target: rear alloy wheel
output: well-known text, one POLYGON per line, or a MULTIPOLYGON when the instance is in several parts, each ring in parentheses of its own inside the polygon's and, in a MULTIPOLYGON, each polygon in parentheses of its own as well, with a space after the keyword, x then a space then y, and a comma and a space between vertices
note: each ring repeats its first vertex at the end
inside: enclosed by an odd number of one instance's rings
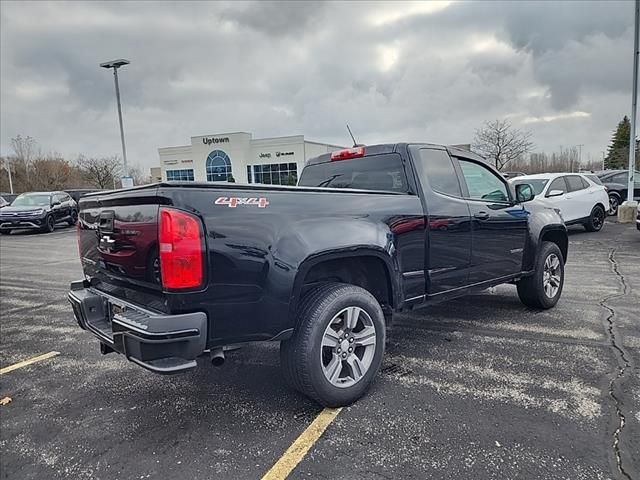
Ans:
POLYGON ((283 372, 286 380, 297 390, 327 407, 337 407, 351 404, 366 393, 381 365, 385 347, 385 330, 384 315, 379 303, 367 290, 353 285, 341 283, 324 283, 313 288, 303 297, 299 310, 297 326, 292 338, 281 342, 280 353, 283 372))
POLYGON ((370 316, 360 307, 352 306, 344 309, 334 316, 325 330, 322 341, 322 348, 320 354, 323 371, 326 379, 333 385, 340 388, 346 388, 359 382, 370 367, 375 354, 376 338, 376 329, 370 316))
POLYGON ((69 220, 67 222, 69 226, 73 226, 77 223, 78 217, 78 213, 74 210, 72 210, 70 216, 69 220))
POLYGON ((540 246, 540 250, 536 262, 533 275, 524 278, 517 282, 517 292, 522 303, 529 307, 545 309, 552 308, 558 301, 562 292, 564 281, 564 263, 561 251, 555 243, 551 242, 543 242, 540 246))
POLYGON ((587 230, 591 232, 596 232, 601 230, 604 224, 605 218, 605 212, 603 207, 599 205, 595 205, 592 210, 588 220, 586 221, 584 225, 587 230))
POLYGON ((609 202, 610 206, 608 211, 608 215, 612 215, 612 216, 617 214, 617 212, 619 204, 619 198, 615 195, 609 195, 609 202))

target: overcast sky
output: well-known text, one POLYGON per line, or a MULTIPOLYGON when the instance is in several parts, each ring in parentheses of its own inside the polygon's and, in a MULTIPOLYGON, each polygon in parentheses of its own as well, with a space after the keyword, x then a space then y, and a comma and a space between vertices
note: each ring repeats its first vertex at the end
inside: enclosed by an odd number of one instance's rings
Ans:
POLYGON ((509 118, 515 126, 531 130, 537 151, 550 151, 583 143, 583 158, 601 156, 619 119, 630 112, 634 6, 632 1, 501 2, 349 3, 276 2, 270 3, 104 2, 0 2, 0 68, 1 92, 0 147, 3 154, 10 152, 10 138, 18 134, 34 136, 43 150, 54 150, 70 157, 83 153, 90 156, 121 153, 112 75, 97 63, 123 57, 132 62, 119 72, 129 161, 146 169, 159 164, 157 147, 188 144, 192 135, 241 131, 252 132, 257 137, 303 134, 310 140, 349 144, 344 122, 349 122, 359 142, 426 141, 436 143, 470 143, 475 129, 486 120, 509 118))

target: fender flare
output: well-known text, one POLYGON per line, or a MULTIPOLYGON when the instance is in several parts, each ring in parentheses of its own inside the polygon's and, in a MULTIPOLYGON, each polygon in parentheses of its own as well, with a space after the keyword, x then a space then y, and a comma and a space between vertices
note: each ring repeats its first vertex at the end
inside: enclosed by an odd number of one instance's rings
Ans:
POLYGON ((294 281, 289 310, 289 317, 295 325, 295 315, 301 296, 301 292, 304 285, 304 279, 308 273, 314 266, 324 262, 339 259, 344 259, 358 257, 374 257, 379 259, 383 262, 391 290, 391 294, 392 308, 401 303, 400 293, 401 289, 398 283, 399 277, 399 268, 396 261, 388 252, 381 248, 376 246, 363 245, 346 249, 333 249, 314 253, 306 257, 301 263, 296 274, 294 281))

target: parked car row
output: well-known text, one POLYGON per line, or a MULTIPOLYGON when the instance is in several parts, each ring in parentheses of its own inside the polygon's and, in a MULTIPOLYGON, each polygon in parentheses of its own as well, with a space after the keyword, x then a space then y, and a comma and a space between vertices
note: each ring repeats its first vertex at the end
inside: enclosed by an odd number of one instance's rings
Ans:
POLYGON ((0 209, 0 234, 8 234, 15 230, 36 230, 52 232, 56 224, 64 222, 71 226, 76 224, 78 216, 78 204, 68 193, 60 191, 53 192, 30 192, 19 195, 11 204, 0 209))
MULTIPOLYGON (((627 199, 628 185, 628 170, 606 170, 594 174, 607 189, 610 204, 609 215, 617 215, 618 206, 627 199)), ((635 176, 633 196, 635 201, 640 201, 640 172, 635 171, 635 176)))
POLYGON ((53 231, 56 224, 65 222, 69 225, 75 225, 78 217, 78 202, 81 197, 87 194, 102 191, 101 189, 74 189, 65 191, 35 192, 29 192, 18 195, 12 194, 3 194, 0 198, 0 234, 8 234, 15 230, 28 230, 53 231))

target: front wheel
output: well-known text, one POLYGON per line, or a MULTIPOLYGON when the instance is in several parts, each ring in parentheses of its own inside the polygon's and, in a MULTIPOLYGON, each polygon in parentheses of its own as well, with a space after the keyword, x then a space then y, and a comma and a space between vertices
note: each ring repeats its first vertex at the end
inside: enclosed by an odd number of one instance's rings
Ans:
POLYGON ((604 225, 605 217, 605 212, 603 207, 599 205, 593 206, 593 208, 589 217, 584 225, 587 231, 594 232, 600 231, 604 225))
POLYGON ((46 217, 44 225, 42 229, 45 232, 53 232, 55 228, 55 222, 53 216, 50 215, 46 217))
POLYGON ((293 337, 281 343, 280 351, 281 363, 286 380, 296 389, 326 407, 337 407, 351 404, 366 393, 380 367, 385 347, 385 326, 383 312, 378 302, 368 291, 354 285, 338 283, 325 283, 313 288, 303 298, 300 306, 297 326, 293 337))
POLYGON ((555 243, 549 242, 542 242, 533 275, 522 279, 517 282, 517 290, 520 300, 527 306, 535 308, 548 309, 556 305, 561 295, 564 282, 564 262, 562 254, 559 248, 555 243))

